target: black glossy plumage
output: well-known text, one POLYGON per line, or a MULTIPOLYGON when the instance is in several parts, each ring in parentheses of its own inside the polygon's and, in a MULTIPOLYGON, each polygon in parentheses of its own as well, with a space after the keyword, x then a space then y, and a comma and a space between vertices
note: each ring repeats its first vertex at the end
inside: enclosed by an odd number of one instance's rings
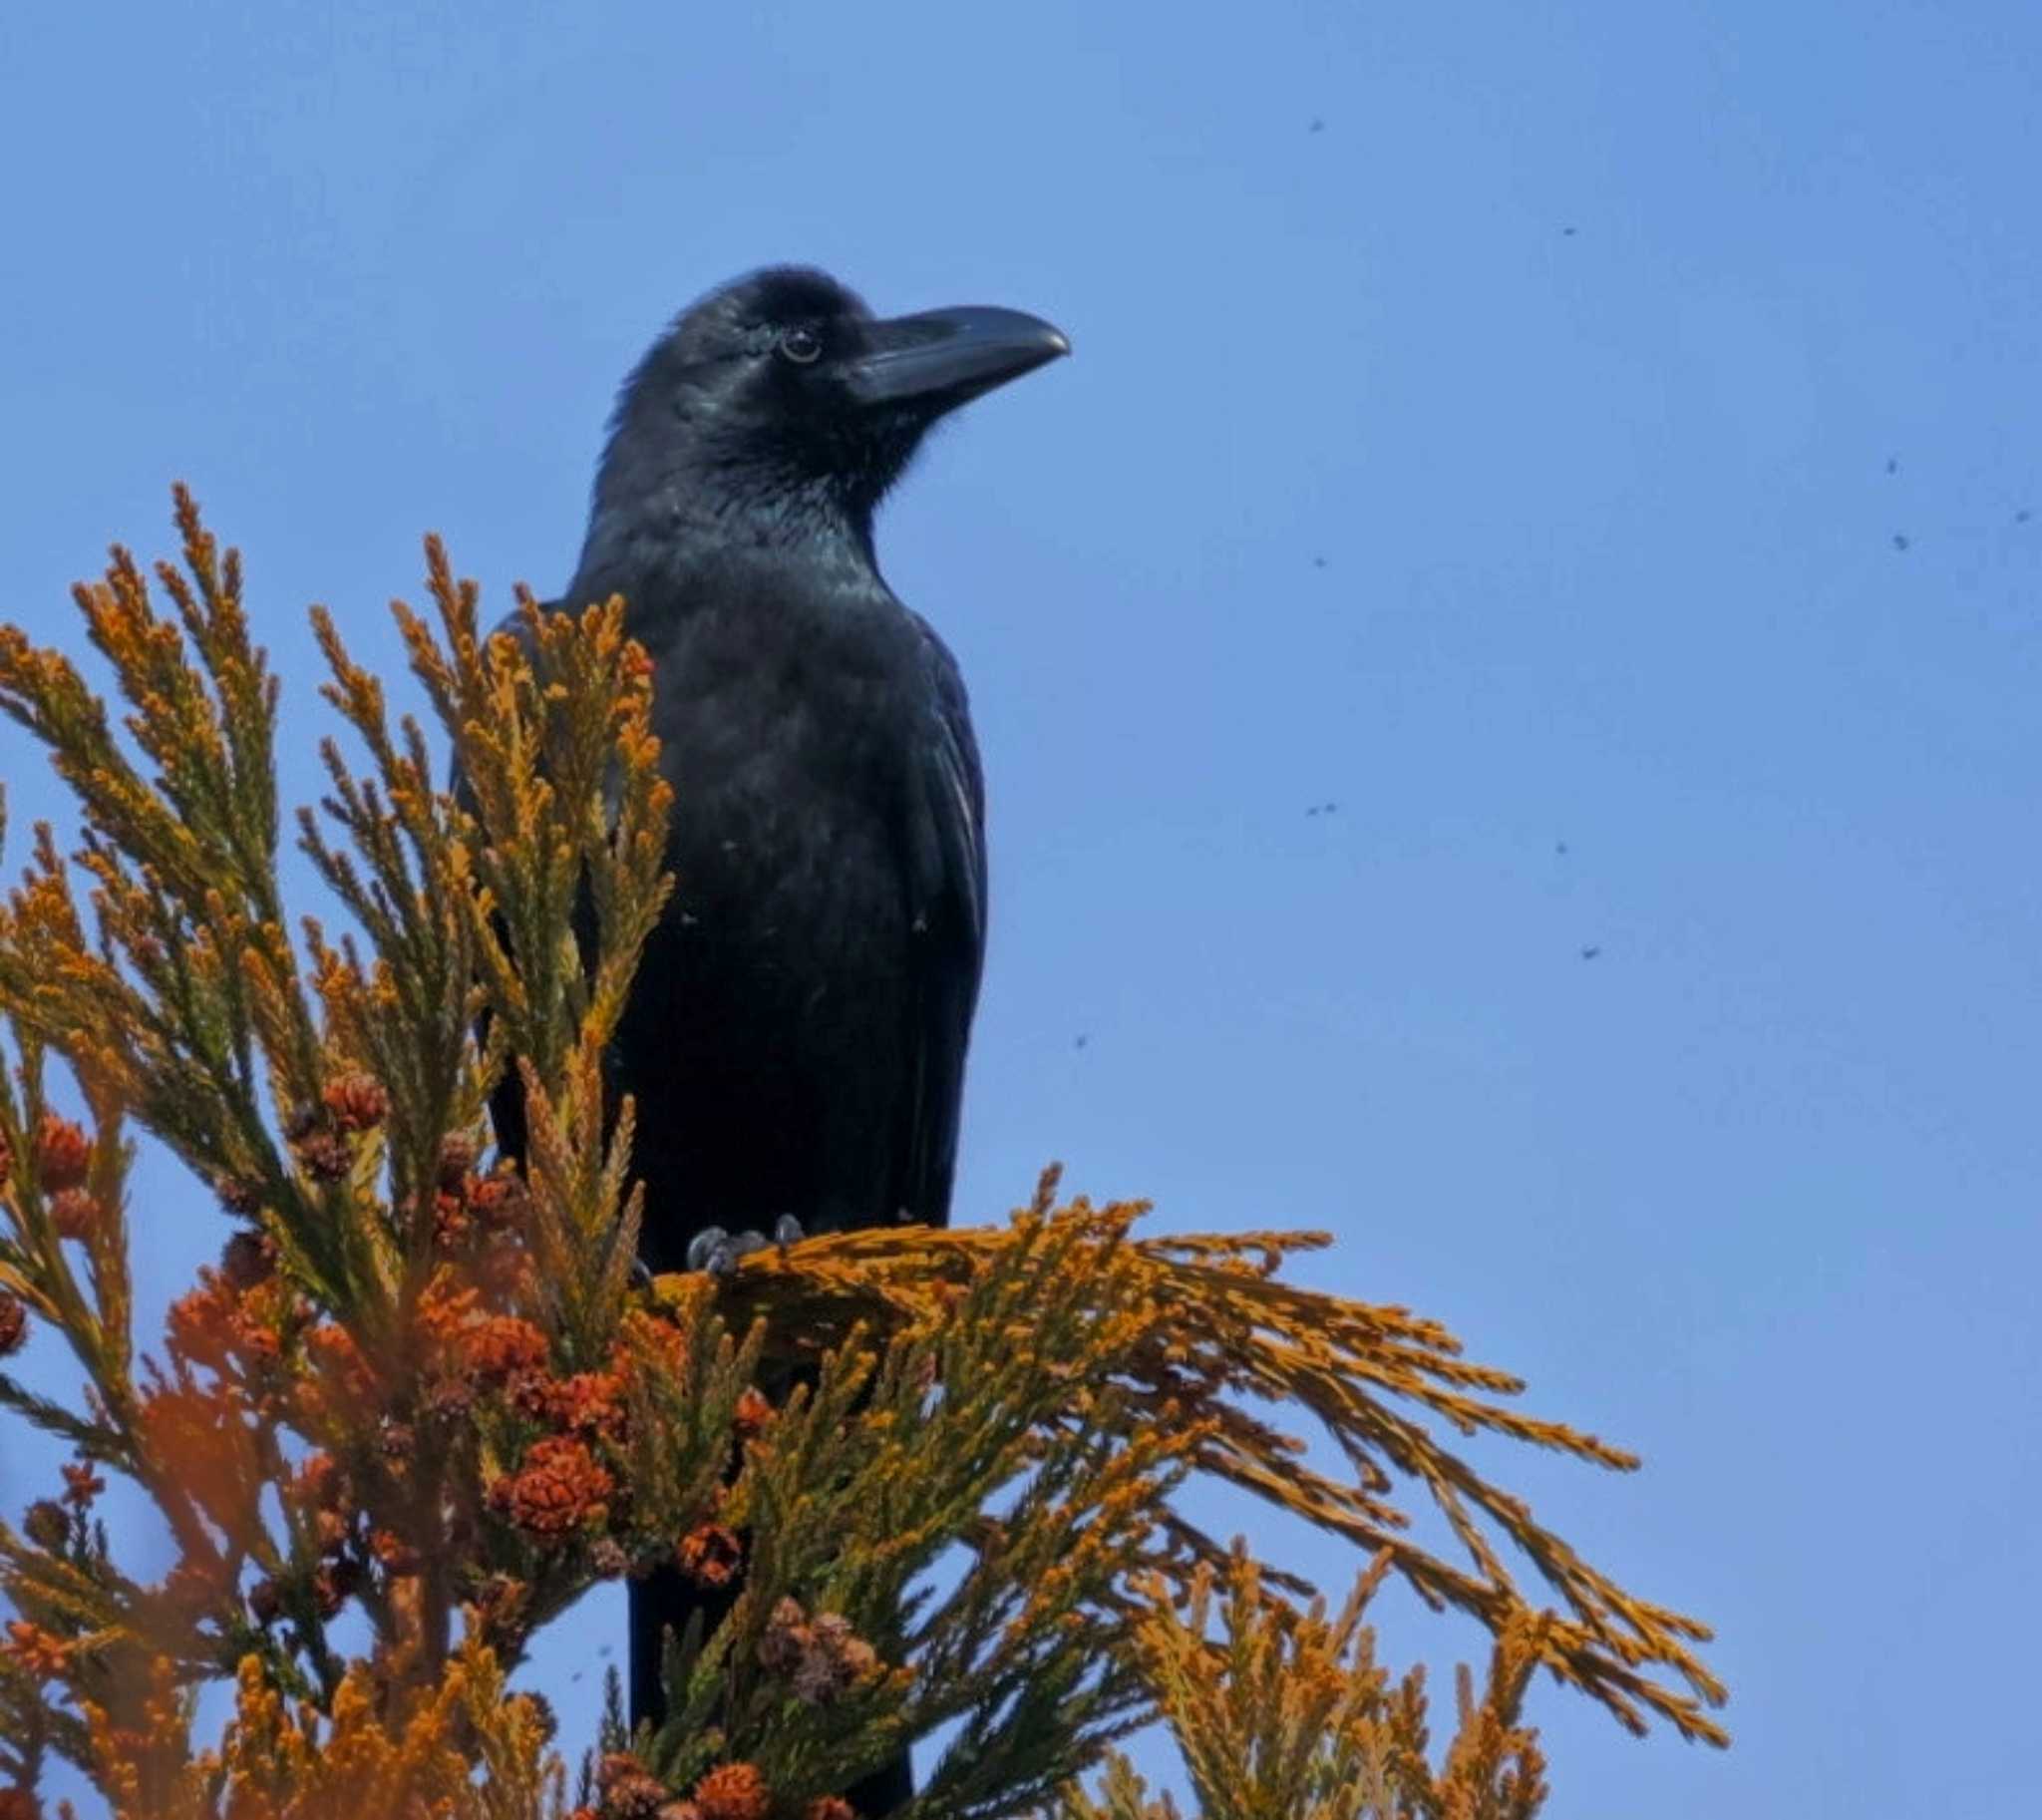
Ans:
MULTIPOLYGON (((831 277, 784 267, 741 279, 696 304, 656 343, 624 385, 598 474, 586 542, 565 601, 574 607, 618 593, 654 665, 654 723, 676 800, 669 854, 677 890, 646 953, 609 1061, 612 1086, 636 1099, 635 1169, 648 1189, 641 1252, 653 1270, 682 1269, 689 1241, 707 1227, 763 1231, 791 1213, 811 1232, 948 1217, 966 1051, 986 936, 983 783, 962 680, 942 640, 890 592, 873 555, 872 514, 931 423, 957 405, 1068 350, 1054 328, 1014 312, 958 309, 880 322, 831 277)), ((632 1587, 633 1713, 656 1709, 659 1629, 682 1622, 695 1600, 676 1578, 664 1574, 632 1587)), ((494 1108, 505 1149, 522 1151, 521 1108, 508 1091, 494 1108)), ((898 1776, 863 1789, 871 1813, 905 1791, 898 1776)))

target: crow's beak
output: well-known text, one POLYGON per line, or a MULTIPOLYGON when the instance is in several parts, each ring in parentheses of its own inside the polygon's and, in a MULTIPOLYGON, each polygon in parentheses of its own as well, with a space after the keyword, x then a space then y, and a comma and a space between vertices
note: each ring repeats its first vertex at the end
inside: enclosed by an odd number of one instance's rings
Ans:
POLYGON ((1050 323, 1018 311, 976 306, 942 309, 868 324, 863 349, 847 363, 843 380, 851 396, 862 404, 880 405, 916 402, 938 411, 953 408, 1070 352, 1070 341, 1050 323))

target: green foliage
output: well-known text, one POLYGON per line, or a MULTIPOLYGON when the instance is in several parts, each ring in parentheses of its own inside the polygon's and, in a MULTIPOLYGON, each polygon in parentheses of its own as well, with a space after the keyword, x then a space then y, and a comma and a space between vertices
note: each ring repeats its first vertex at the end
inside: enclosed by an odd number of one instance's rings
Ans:
MULTIPOLYGON (((1203 1820, 1401 1820, 1420 1815, 1450 1820, 1531 1820, 1544 1799, 1543 1762, 1533 1734, 1519 1722, 1524 1693, 1540 1657, 1541 1619, 1521 1616, 1498 1638, 1487 1685, 1479 1697, 1465 1668, 1458 1679, 1459 1728, 1437 1770, 1428 1757, 1428 1703, 1421 1668, 1395 1683, 1375 1659, 1373 1636, 1361 1620, 1390 1563, 1383 1556, 1360 1581, 1343 1611, 1329 1622, 1322 1601, 1301 1612, 1268 1599, 1255 1563, 1239 1550, 1225 1566, 1216 1639, 1207 1626, 1220 1573, 1203 1568, 1185 1614, 1158 1600, 1141 1631, 1146 1674, 1181 1753, 1203 1820)), ((1170 1820, 1176 1809, 1170 1800, 1153 1801, 1125 1757, 1110 1758, 1096 1798, 1075 1787, 1066 1792, 1062 1820, 1170 1820)))
POLYGON ((483 636, 476 592, 428 546, 434 620, 397 608, 408 653, 467 783, 457 801, 427 739, 317 614, 331 703, 366 758, 323 747, 329 792, 298 838, 349 928, 289 927, 277 879, 276 686, 243 611, 241 572, 178 494, 184 564, 156 571, 169 612, 124 550, 78 601, 128 710, 123 735, 70 659, 0 626, 0 706, 42 742, 78 800, 83 832, 69 861, 46 827, 0 914, 0 999, 16 1066, 0 1087, 0 1355, 32 1320, 63 1336, 85 1382, 77 1405, 0 1376, 0 1408, 76 1450, 63 1490, 0 1528, 0 1587, 16 1611, 0 1655, 0 1816, 17 1820, 52 1755, 81 1764, 115 1812, 155 1820, 295 1820, 386 1811, 531 1820, 565 1811, 568 1786, 542 1705, 504 1682, 596 1582, 673 1563, 711 1589, 743 1578, 726 1620, 673 1642, 668 1723, 633 1739, 613 1727, 580 1800, 617 1820, 844 1820, 834 1796, 910 1741, 944 1738, 913 1820, 984 1820, 1058 1808, 1073 1820, 1134 1820, 1152 1809, 1112 1745, 1158 1714, 1171 1724, 1210 1820, 1331 1820, 1405 1812, 1523 1820, 1543 1787, 1518 1702, 1539 1664, 1641 1727, 1647 1714, 1720 1742, 1695 1623, 1625 1593, 1441 1444, 1436 1429, 1496 1432, 1621 1469, 1629 1456, 1500 1402, 1520 1387, 1411 1314, 1306 1291, 1278 1274, 1311 1235, 1137 1239, 1138 1207, 1054 1206, 1053 1181, 1005 1228, 843 1235, 749 1258, 730 1278, 632 1279, 643 1193, 630 1179, 631 1107, 606 1102, 601 1059, 669 888, 647 666, 614 601, 555 616, 522 599, 516 635, 483 636), (1475 1614, 1500 1639, 1490 1685, 1433 1771, 1418 1682, 1386 1683, 1354 1607, 1332 1622, 1286 1577, 1230 1556, 1185 1517, 1184 1491, 1199 1477, 1230 1482, 1337 1536, 1430 1602, 1475 1614), (157 1136, 210 1189, 227 1219, 221 1263, 174 1304, 158 1356, 138 1363, 127 1254, 128 1126, 157 1136), (167 1517, 178 1561, 161 1584, 138 1582, 94 1521, 100 1470, 135 1480, 167 1517), (514 1055, 531 1132, 525 1168, 485 1164, 484 1106, 514 1055), (1448 1562, 1410 1540, 1395 1487, 1423 1488, 1466 1558, 1448 1562), (236 1714, 211 1748, 191 1733, 196 1688, 231 1678, 236 1714), (1298 1418, 1337 1442, 1352 1478, 1307 1469, 1298 1418), (1508 1568, 1506 1545, 1528 1561, 1563 1609, 1537 1614, 1508 1568), (332 1628, 345 1611, 367 1620, 366 1652, 345 1659, 332 1628), (50 1058, 76 1083, 82 1121, 57 1108, 50 1058), (592 943, 574 937, 577 893, 594 909, 592 943), (1108 1761, 1097 1797, 1075 1779, 1108 1761))

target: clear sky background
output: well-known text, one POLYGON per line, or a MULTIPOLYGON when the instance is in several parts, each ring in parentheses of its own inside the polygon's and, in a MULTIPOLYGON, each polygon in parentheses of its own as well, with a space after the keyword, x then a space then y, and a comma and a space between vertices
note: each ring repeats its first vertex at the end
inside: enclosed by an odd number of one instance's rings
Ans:
MULTIPOLYGON (((419 534, 436 527, 495 596, 566 580, 612 388, 663 321, 707 285, 771 259, 823 262, 887 310, 994 301, 1053 317, 1077 357, 976 406, 940 437, 880 528, 888 576, 960 654, 990 774, 995 915, 957 1217, 997 1216, 1054 1155, 1087 1191, 1154 1195, 1165 1226, 1324 1225, 1340 1235, 1313 1281, 1423 1308, 1532 1381, 1530 1404, 1643 1451, 1637 1477, 1484 1452, 1564 1534, 1638 1590, 1717 1622, 1735 1749, 1630 1741, 1584 1702, 1540 1685, 1558 1819, 2032 1814, 2042 1064, 2037 793, 2042 693, 2042 12, 2013 0, 1688 0, 1668 4, 868 5, 14 4, 0 11, 0 612, 78 646, 66 589, 113 538, 167 549, 167 484, 182 476, 248 557, 255 602, 288 690, 288 795, 316 792, 310 599, 329 601, 362 655, 396 665, 385 600, 417 591, 419 534)), ((139 1174, 134 1218, 156 1306, 218 1242, 220 1225, 159 1159, 139 1174)), ((578 1719, 619 1614, 597 1602, 569 1621, 552 1684, 578 1719)), ((1444 1667, 1481 1638, 1390 1607, 1390 1645, 1444 1667)), ((0 740, 18 834, 60 802, 14 733, 0 740)), ((0 1494, 13 1511, 50 1473, 10 1432, 0 1494)), ((1350 1566, 1317 1544, 1298 1559, 1337 1586, 1350 1566)))

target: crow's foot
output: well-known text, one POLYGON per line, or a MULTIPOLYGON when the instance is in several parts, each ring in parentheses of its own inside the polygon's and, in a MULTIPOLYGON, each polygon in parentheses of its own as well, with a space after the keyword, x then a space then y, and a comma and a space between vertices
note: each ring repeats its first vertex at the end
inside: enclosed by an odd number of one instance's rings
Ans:
POLYGON ((719 1277, 729 1274, 744 1256, 775 1246, 785 1249, 807 1237, 801 1222, 792 1215, 783 1215, 776 1222, 770 1237, 754 1230, 733 1234, 720 1227, 710 1227, 697 1234, 688 1247, 686 1262, 690 1271, 704 1271, 719 1277))

